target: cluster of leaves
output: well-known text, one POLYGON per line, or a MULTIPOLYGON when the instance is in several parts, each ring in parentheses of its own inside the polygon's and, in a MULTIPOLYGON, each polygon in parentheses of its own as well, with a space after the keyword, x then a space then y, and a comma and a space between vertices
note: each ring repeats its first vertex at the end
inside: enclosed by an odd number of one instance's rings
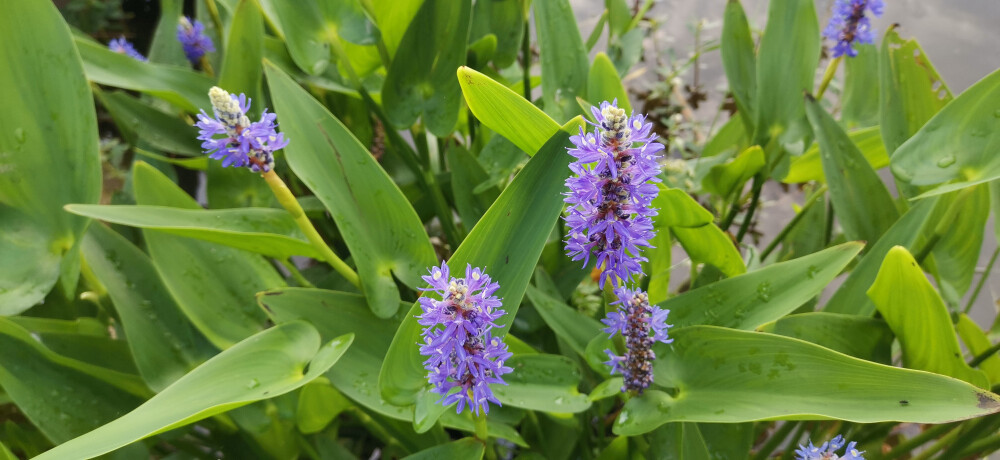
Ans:
POLYGON ((347 0, 343 1, 211 0, 197 2, 197 12, 217 46, 202 71, 191 70, 174 35, 184 2, 166 1, 145 63, 120 54, 69 28, 48 0, 2 0, 0 37, 0 75, 0 418, 0 458, 88 458, 107 454, 124 458, 364 458, 369 456, 575 458, 766 458, 781 445, 846 435, 875 458, 898 458, 927 443, 923 457, 960 458, 1000 449, 997 347, 960 305, 974 278, 988 215, 999 205, 1000 71, 954 97, 917 44, 892 30, 847 61, 842 86, 829 97, 812 98, 821 56, 820 30, 813 0, 773 0, 758 44, 738 0, 727 3, 720 50, 737 112, 703 145, 682 188, 663 187, 655 203, 657 232, 641 284, 658 306, 671 310, 673 344, 658 344, 654 386, 638 397, 620 393, 621 378, 610 378, 603 350, 619 347, 599 330, 602 304, 588 271, 564 256, 563 187, 571 157, 565 152, 591 104, 614 99, 629 108, 621 76, 639 61, 647 1, 633 12, 624 0, 609 0, 596 32, 584 42, 567 0, 347 0), (475 432, 473 418, 435 403, 417 350, 420 276, 440 258, 453 267, 486 266, 508 313, 494 332, 510 345, 508 385, 493 388, 502 405, 489 412, 486 435, 475 432), (328 260, 259 178, 245 169, 225 169, 203 157, 191 116, 210 107, 206 92, 213 85, 254 98, 254 111, 272 107, 290 144, 278 154, 276 167, 325 241, 359 274, 357 286, 326 264, 328 260), (762 188, 768 179, 801 185, 809 196, 787 226, 762 250, 749 242, 762 188), (129 149, 98 140, 98 107, 108 114, 129 149), (690 258, 690 279, 671 285, 674 240, 690 258), (610 48, 590 61, 587 53, 606 29, 610 48), (896 422, 935 424, 908 438, 896 422))

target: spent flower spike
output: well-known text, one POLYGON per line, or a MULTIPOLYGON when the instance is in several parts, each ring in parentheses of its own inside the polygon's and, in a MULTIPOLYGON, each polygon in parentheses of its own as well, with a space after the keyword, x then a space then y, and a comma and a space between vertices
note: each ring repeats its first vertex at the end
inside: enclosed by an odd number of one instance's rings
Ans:
POLYGON ((670 310, 664 310, 657 306, 650 306, 647 293, 640 290, 622 287, 615 290, 618 300, 612 304, 618 305, 618 309, 601 321, 607 326, 604 331, 612 337, 618 332, 625 337, 626 349, 624 356, 619 356, 610 350, 605 350, 610 359, 605 364, 611 366, 611 374, 621 373, 624 378, 623 393, 630 390, 642 393, 653 381, 652 363, 656 358, 651 346, 656 342, 670 343, 674 340, 668 337, 668 329, 673 326, 665 323, 670 310))
POLYGON ((501 377, 513 370, 503 364, 512 355, 503 341, 491 334, 496 322, 506 311, 499 309, 503 302, 493 294, 500 286, 479 268, 467 265, 464 278, 450 277, 449 268, 444 261, 440 267, 431 267, 430 275, 421 277, 431 286, 422 290, 435 292, 441 300, 423 295, 419 300, 423 313, 418 316, 418 323, 424 326, 420 353, 428 358, 424 363, 429 383, 434 387, 432 391, 442 396, 440 402, 445 405, 458 402, 456 410, 460 414, 466 405, 476 414, 489 412, 489 402, 501 404, 490 389, 491 384, 507 384, 501 377))
POLYGON ((822 35, 836 42, 832 50, 834 58, 846 55, 853 58, 859 53, 853 46, 854 43, 870 44, 874 43, 874 36, 869 18, 865 14, 866 10, 878 17, 882 15, 884 8, 883 0, 836 0, 832 12, 832 16, 822 35))
POLYGON ((218 87, 211 87, 209 94, 215 117, 210 117, 203 109, 198 116, 196 126, 200 129, 198 139, 203 141, 202 146, 212 159, 221 159, 223 167, 248 167, 255 172, 270 171, 274 165, 273 152, 285 147, 288 143, 283 133, 276 133, 276 115, 264 110, 259 121, 251 123, 247 115, 251 101, 243 94, 236 96, 218 87))
POLYGON ((134 47, 132 43, 127 40, 123 36, 116 39, 112 39, 108 44, 108 48, 112 51, 120 54, 124 54, 134 59, 145 63, 148 59, 138 52, 134 47))
POLYGON ((193 65, 198 63, 206 53, 215 51, 214 45, 212 41, 204 32, 204 25, 199 21, 183 16, 178 20, 177 33, 177 39, 182 45, 186 57, 193 65))
POLYGON ((799 449, 795 450, 796 460, 864 460, 863 453, 865 452, 856 450, 856 442, 852 442, 848 444, 843 456, 839 456, 835 452, 845 445, 845 439, 839 435, 818 447, 814 446, 810 440, 808 447, 799 445, 799 449))
POLYGON ((615 102, 606 101, 591 110, 597 122, 594 133, 587 133, 582 127, 579 135, 570 138, 575 146, 567 151, 577 160, 569 165, 574 175, 566 180, 567 190, 564 201, 570 206, 565 220, 570 228, 565 247, 568 255, 587 264, 592 255, 596 255, 596 265, 601 271, 600 284, 602 288, 608 279, 617 287, 619 279, 628 281, 641 270, 641 247, 650 247, 649 241, 654 235, 651 217, 656 215, 656 210, 649 206, 658 193, 660 166, 658 162, 663 145, 655 142, 651 123, 646 123, 643 115, 628 116, 615 102))

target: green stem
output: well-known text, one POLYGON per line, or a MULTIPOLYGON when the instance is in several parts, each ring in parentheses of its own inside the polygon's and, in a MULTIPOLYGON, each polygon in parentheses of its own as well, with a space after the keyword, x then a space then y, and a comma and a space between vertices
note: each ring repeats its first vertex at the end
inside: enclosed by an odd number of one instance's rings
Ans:
POLYGON ((290 274, 296 281, 301 287, 308 287, 313 288, 315 287, 312 283, 308 281, 291 261, 287 258, 283 259, 277 259, 278 262, 289 271, 290 274))
POLYGON ((732 224, 741 207, 740 205, 742 196, 742 186, 740 189, 735 192, 735 195, 727 213, 719 224, 720 229, 726 232, 732 224))
POLYGON ((781 426, 775 432, 761 448, 752 458, 754 460, 763 460, 768 458, 771 454, 785 439, 800 422, 787 421, 781 426))
POLYGON ((1000 342, 997 343, 981 353, 977 355, 968 363, 970 367, 976 367, 984 361, 999 351, 1000 351, 1000 342))
POLYGON ((973 292, 964 310, 964 314, 968 314, 972 307, 987 279, 997 258, 1000 253, 1000 247, 998 247, 992 255, 973 292))
POLYGON ((524 35, 522 43, 522 59, 523 75, 522 79, 523 85, 523 93, 526 100, 531 101, 530 69, 531 65, 530 34, 530 21, 525 21, 524 31, 524 35))
POLYGON ((214 70, 209 60, 207 55, 203 55, 200 59, 200 64, 203 71, 207 76, 214 78, 215 76, 214 70))
POLYGON ((832 240, 833 233, 834 211, 832 201, 827 206, 826 213, 826 217, 824 233, 824 247, 828 246, 832 240))
POLYGON ((762 252, 760 257, 763 261, 803 218, 806 213, 823 195, 827 188, 824 184, 811 195, 807 198, 800 211, 793 218, 768 245, 762 252))
POLYGON ((912 457, 912 460, 926 460, 943 449, 951 445, 961 432, 961 430, 954 430, 951 431, 918 455, 912 457))
POLYGON ((430 171, 424 171, 425 182, 431 194, 431 198, 446 238, 451 245, 452 251, 458 248, 464 238, 456 226, 453 218, 451 209, 446 200, 441 190, 434 173, 430 171))
POLYGON ((213 24, 217 31, 221 40, 223 40, 224 30, 223 26, 215 0, 205 0, 206 8, 208 12, 213 24))
POLYGON ((272 169, 261 174, 280 203, 291 215, 306 237, 332 267, 336 271, 349 282, 356 287, 360 288, 360 281, 357 273, 338 257, 331 248, 327 245, 306 215, 299 203, 283 181, 272 169))
POLYGON ((829 63, 825 72, 822 80, 816 94, 816 100, 821 100, 829 84, 832 80, 840 63, 843 59, 843 56, 832 59, 829 63))
POLYGON ((891 460, 906 454, 936 437, 957 428, 960 424, 943 424, 933 426, 911 438, 907 439, 899 444, 879 459, 881 460, 891 460))
MULTIPOLYGON (((969 444, 957 454, 953 458, 967 458, 974 454, 978 454, 982 455, 993 452, 1000 449, 1000 433, 992 436, 980 439, 969 444)), ((976 458, 988 458, 984 456, 976 458)))
POLYGON ((754 176, 751 200, 748 211, 747 212, 736 236, 736 242, 739 244, 749 229, 753 217, 758 204, 761 192, 765 179, 762 173, 759 173, 754 176))
POLYGON ((485 413, 482 413, 474 418, 474 433, 477 438, 485 443, 489 438, 488 433, 488 425, 486 415, 485 413))

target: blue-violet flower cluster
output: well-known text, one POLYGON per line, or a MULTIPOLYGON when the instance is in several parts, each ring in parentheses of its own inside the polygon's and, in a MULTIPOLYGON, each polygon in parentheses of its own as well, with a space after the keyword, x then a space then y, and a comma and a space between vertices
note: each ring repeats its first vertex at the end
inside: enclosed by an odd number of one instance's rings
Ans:
POLYGON ((507 384, 501 377, 513 370, 503 364, 512 355, 503 341, 491 334, 491 329, 497 326, 494 322, 506 312, 500 309, 502 301, 493 294, 500 286, 480 269, 467 265, 464 278, 451 277, 446 262, 439 267, 431 267, 430 275, 421 277, 431 286, 422 290, 435 292, 441 299, 423 296, 418 300, 423 311, 418 321, 424 328, 420 353, 428 358, 424 363, 429 382, 434 386, 433 391, 443 396, 439 402, 445 405, 457 402, 456 412, 461 413, 467 404, 477 415, 481 412, 488 413, 490 401, 500 405, 490 388, 490 384, 507 384))
POLYGON ((613 303, 619 305, 616 311, 610 313, 602 321, 607 327, 603 330, 612 337, 618 332, 625 338, 627 349, 624 356, 618 356, 610 350, 605 350, 610 359, 605 364, 611 366, 611 374, 621 373, 624 378, 623 393, 630 390, 642 393, 653 381, 652 363, 656 359, 652 346, 655 342, 670 343, 674 340, 668 337, 668 328, 673 326, 665 323, 670 310, 664 310, 657 306, 650 306, 647 293, 638 289, 632 290, 621 286, 614 291, 619 300, 613 303))
POLYGON ((199 21, 182 16, 179 20, 177 28, 177 39, 182 45, 186 57, 192 65, 196 65, 206 53, 215 51, 214 45, 212 41, 204 32, 204 25, 199 21))
POLYGON ((620 278, 627 281, 641 271, 640 263, 646 259, 640 256, 640 247, 647 247, 654 234, 651 218, 657 211, 649 206, 659 191, 656 184, 660 170, 658 160, 664 145, 655 142, 651 123, 646 123, 643 115, 628 115, 614 103, 605 102, 591 110, 597 122, 594 133, 587 133, 581 128, 580 135, 570 137, 575 146, 567 152, 578 160, 569 165, 575 175, 565 180, 568 191, 564 201, 570 205, 569 214, 565 219, 570 228, 566 243, 567 254, 575 260, 583 260, 586 266, 592 254, 596 255, 596 266, 601 269, 600 282, 601 288, 609 278, 616 287, 620 278))
POLYGON ((246 114, 250 106, 250 100, 243 94, 236 96, 218 87, 211 87, 209 94, 215 117, 210 117, 203 109, 198 116, 197 126, 200 130, 198 138, 203 141, 202 146, 212 159, 223 159, 222 166, 249 167, 253 172, 270 171, 274 163, 273 152, 286 146, 288 142, 282 133, 276 133, 276 115, 264 110, 259 121, 251 123, 246 114), (216 138, 219 134, 224 137, 216 138))
POLYGON ((122 36, 116 39, 112 39, 108 44, 108 48, 112 51, 120 54, 124 54, 134 59, 145 63, 148 59, 138 52, 134 47, 132 43, 127 40, 122 36))
POLYGON ((801 446, 795 451, 797 460, 864 460, 863 456, 864 452, 860 452, 855 448, 857 443, 853 442, 848 444, 843 456, 838 456, 835 452, 845 445, 845 441, 842 436, 839 435, 818 447, 814 446, 810 441, 808 447, 801 446))
POLYGON ((870 11, 874 16, 878 17, 882 15, 884 7, 883 0, 836 0, 833 8, 831 20, 823 32, 824 36, 837 42, 832 49, 833 57, 839 57, 845 55, 852 57, 857 56, 858 52, 853 46, 854 43, 872 44, 874 39, 869 18, 865 14, 866 10, 870 11))

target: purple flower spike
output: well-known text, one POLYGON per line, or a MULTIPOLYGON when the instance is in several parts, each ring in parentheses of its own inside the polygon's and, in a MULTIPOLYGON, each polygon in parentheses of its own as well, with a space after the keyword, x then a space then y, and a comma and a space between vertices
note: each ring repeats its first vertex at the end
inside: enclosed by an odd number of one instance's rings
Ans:
POLYGON ((610 350, 605 350, 610 359, 605 364, 612 366, 611 374, 621 373, 624 378, 623 393, 630 390, 642 393, 653 381, 652 363, 655 359, 655 354, 651 348, 654 342, 672 343, 667 330, 672 326, 665 323, 670 310, 664 310, 657 306, 650 306, 647 294, 639 289, 633 290, 623 287, 615 290, 618 308, 601 321, 607 326, 604 331, 612 337, 618 332, 626 339, 626 351, 624 356, 617 356, 610 350))
POLYGON ((206 53, 216 51, 212 41, 204 32, 204 25, 199 21, 182 16, 179 20, 177 30, 177 39, 182 45, 185 55, 192 65, 196 65, 206 53))
POLYGON ((493 294, 500 286, 480 269, 467 266, 464 278, 451 277, 446 262, 439 267, 431 267, 430 275, 421 277, 431 286, 422 290, 435 292, 442 300, 422 296, 419 300, 423 312, 418 321, 424 328, 420 353, 428 358, 424 363, 429 383, 434 386, 433 391, 441 395, 440 403, 447 405, 458 402, 456 410, 459 414, 467 405, 475 413, 488 413, 490 401, 500 405, 490 388, 490 384, 507 384, 501 377, 513 370, 503 364, 512 355, 501 338, 492 336, 491 329, 497 326, 494 322, 506 312, 499 309, 503 302, 493 294))
POLYGON ((870 11, 874 16, 878 17, 882 15, 884 7, 883 0, 836 0, 833 7, 831 20, 823 32, 824 37, 837 41, 832 50, 834 58, 846 55, 851 58, 857 56, 858 52, 852 45, 855 43, 871 44, 875 42, 871 27, 870 20, 865 15, 866 10, 870 11))
POLYGON ((565 247, 567 254, 575 260, 583 260, 586 267, 591 255, 596 255, 596 264, 601 270, 600 284, 602 288, 608 279, 617 287, 620 280, 629 280, 634 274, 641 273, 641 247, 650 247, 649 241, 654 235, 651 217, 657 213, 649 206, 657 194, 660 168, 658 161, 663 145, 655 142, 651 123, 646 123, 643 115, 626 116, 625 111, 616 106, 617 102, 604 102, 591 110, 597 122, 594 133, 587 133, 581 128, 580 135, 570 137, 575 146, 567 152, 578 160, 569 165, 575 176, 566 179, 567 190, 564 201, 570 206, 565 220, 570 228, 565 247))
POLYGON ((844 446, 845 442, 842 436, 839 435, 818 447, 814 446, 810 441, 807 447, 799 445, 799 449, 795 450, 796 460, 864 460, 863 451, 859 452, 856 448, 856 442, 852 442, 848 444, 843 456, 838 456, 835 452, 844 446))
POLYGON ((288 142, 282 133, 276 133, 276 115, 264 110, 259 121, 251 123, 246 114, 250 106, 250 100, 243 94, 233 95, 218 87, 212 87, 209 92, 215 117, 210 117, 203 109, 198 116, 197 126, 200 130, 198 138, 203 141, 202 147, 211 159, 222 159, 222 167, 248 167, 255 172, 266 172, 272 170, 274 162, 273 152, 287 146, 288 142), (219 134, 224 137, 216 138, 219 134))
POLYGON ((116 39, 112 39, 108 44, 108 48, 112 51, 120 54, 124 54, 134 59, 145 63, 148 59, 138 52, 134 47, 132 43, 127 40, 123 36, 116 39))

